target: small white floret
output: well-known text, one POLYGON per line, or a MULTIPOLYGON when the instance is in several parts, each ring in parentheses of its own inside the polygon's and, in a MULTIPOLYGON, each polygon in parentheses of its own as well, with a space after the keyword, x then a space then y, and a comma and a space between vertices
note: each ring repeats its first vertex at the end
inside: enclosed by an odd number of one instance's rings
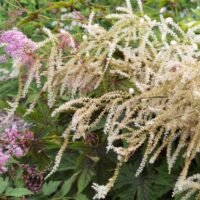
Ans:
POLYGON ((174 40, 173 39, 170 43, 172 46, 177 45, 177 42, 174 40))
POLYGON ((95 196, 94 195, 93 199, 104 199, 106 196, 109 190, 109 188, 105 185, 99 185, 95 183, 93 183, 92 188, 97 192, 95 196))
POLYGON ((160 10, 160 12, 161 14, 165 12, 166 12, 167 8, 166 7, 162 7, 160 10))
POLYGON ((134 88, 129 88, 129 94, 134 94, 135 91, 134 88))
POLYGON ((82 37, 84 41, 87 41, 88 37, 86 35, 82 35, 84 36, 82 37))
POLYGON ((169 18, 166 18, 166 22, 169 23, 173 22, 173 19, 171 17, 167 17, 169 18))

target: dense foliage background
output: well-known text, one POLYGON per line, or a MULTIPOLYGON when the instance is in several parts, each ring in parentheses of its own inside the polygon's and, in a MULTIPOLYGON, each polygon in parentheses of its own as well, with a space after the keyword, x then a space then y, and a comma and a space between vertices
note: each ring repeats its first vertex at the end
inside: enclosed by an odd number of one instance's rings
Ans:
MULTIPOLYGON (((44 182, 43 178, 52 165, 56 154, 62 143, 61 135, 72 113, 65 114, 52 118, 50 114, 52 110, 47 107, 46 102, 46 97, 44 94, 38 103, 35 112, 23 118, 29 125, 29 129, 34 133, 34 138, 29 145, 29 151, 22 159, 11 158, 8 163, 9 169, 7 173, 1 175, 0 180, 0 199, 9 199, 50 200, 90 200, 94 196, 94 192, 91 188, 91 182, 105 183, 112 173, 116 163, 116 156, 111 153, 106 153, 106 144, 105 135, 102 133, 104 122, 95 127, 85 141, 80 140, 68 146, 67 150, 64 155, 60 166, 57 172, 44 182)), ((67 0, 63 1, 33 0, 0 0, 0 30, 7 30, 13 27, 17 27, 25 33, 31 38, 36 41, 44 39, 42 27, 47 27, 55 33, 62 28, 69 30, 78 42, 82 37, 83 30, 78 24, 86 22, 92 10, 96 12, 95 20, 106 28, 110 26, 110 22, 105 20, 104 16, 110 13, 117 6, 124 4, 123 0, 93 0, 67 0), (80 16, 78 20, 69 16, 72 12, 77 12, 80 16)), ((149 164, 137 179, 134 175, 141 159, 142 148, 137 153, 135 157, 130 159, 122 168, 116 183, 113 189, 105 199, 112 200, 170 200, 175 181, 178 176, 178 172, 184 162, 180 159, 178 163, 169 176, 166 163, 161 157, 154 166, 149 164)), ((144 0, 144 9, 146 13, 156 19, 159 17, 159 13, 162 8, 165 17, 172 17, 182 28, 187 29, 187 25, 194 22, 200 25, 200 2, 196 1, 182 0, 144 0)), ((3 117, 4 109, 7 105, 7 101, 13 100, 17 93, 18 84, 17 79, 0 80, 0 116, 3 117)), ((123 79, 119 80, 111 80, 108 87, 103 86, 89 95, 93 97, 97 97, 101 95, 106 91, 110 91, 118 89, 125 90, 134 86, 126 80, 123 79)), ((16 113, 16 118, 22 118, 25 111, 25 107, 30 103, 37 94, 37 89, 34 83, 31 87, 31 95, 21 103, 16 113)), ((197 171, 200 166, 200 159, 196 158, 191 167, 191 174, 197 171)), ((72 98, 71 96, 64 96, 60 101, 62 102, 72 98)), ((1 64, 9 69, 11 63, 1 64)), ((132 1, 133 7, 136 9, 136 2, 132 1)), ((0 127, 0 133, 5 127, 0 127)), ((174 199, 180 199, 177 195, 174 199)))

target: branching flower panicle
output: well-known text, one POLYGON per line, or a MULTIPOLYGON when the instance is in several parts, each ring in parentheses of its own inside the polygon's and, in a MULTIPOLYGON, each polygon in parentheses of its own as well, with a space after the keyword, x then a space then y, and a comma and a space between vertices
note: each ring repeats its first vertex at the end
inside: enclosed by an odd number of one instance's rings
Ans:
MULTIPOLYGON (((48 29, 43 29, 48 38, 38 43, 34 43, 34 54, 48 44, 51 50, 49 56, 43 55, 44 63, 38 59, 34 60, 34 64, 28 72, 29 76, 24 85, 19 75, 19 92, 17 100, 13 103, 11 111, 15 110, 21 98, 27 96, 29 86, 34 79, 40 84, 40 76, 44 76, 46 80, 42 86, 41 92, 47 92, 49 107, 53 107, 57 99, 67 93, 73 96, 78 93, 82 97, 65 102, 53 111, 52 117, 58 114, 69 110, 73 112, 71 120, 64 133, 64 142, 59 151, 53 168, 47 177, 54 173, 58 167, 65 149, 70 139, 69 135, 72 135, 72 142, 78 139, 85 139, 89 133, 102 119, 106 118, 104 129, 107 139, 107 151, 113 151, 119 159, 113 177, 104 185, 92 184, 97 193, 93 199, 99 199, 104 198, 114 185, 122 163, 126 162, 142 146, 146 147, 139 167, 136 172, 136 176, 140 175, 147 162, 154 164, 165 149, 169 173, 172 171, 178 157, 182 156, 185 162, 174 189, 174 195, 186 191, 185 199, 194 193, 199 192, 200 187, 199 174, 188 177, 189 168, 192 161, 199 153, 200 145, 200 117, 199 113, 200 107, 199 101, 200 97, 200 62, 199 58, 200 54, 198 46, 200 42, 198 31, 200 26, 188 28, 187 32, 183 30, 170 18, 165 18, 160 12, 160 21, 155 20, 144 14, 141 1, 137 0, 141 15, 134 14, 129 0, 127 0, 125 8, 121 7, 117 8, 118 13, 108 15, 106 19, 113 19, 113 26, 108 29, 94 23, 94 12, 90 16, 89 23, 83 26, 86 30, 83 40, 78 46, 70 34, 65 32, 54 34, 48 29), (118 91, 108 92, 99 97, 93 98, 85 97, 85 95, 99 87, 108 73, 110 77, 117 76, 125 78, 133 84, 135 88, 127 88, 127 91, 118 91), (65 56, 66 52, 64 46, 71 48, 67 60, 65 56), (116 141, 124 141, 126 145, 116 145, 116 141), (137 95, 135 90, 139 91, 137 95), (99 114, 95 117, 95 113, 99 114)), ((15 59, 16 50, 7 39, 1 36, 0 40, 8 45, 7 53, 15 59)), ((15 29, 13 37, 21 37, 25 40, 30 41, 15 29)), ((15 63, 20 65, 19 70, 27 59, 23 57, 15 63)), ((28 113, 32 111, 37 102, 37 98, 30 106, 28 113)), ((6 162, 7 158, 3 156, 2 163, 6 162)))

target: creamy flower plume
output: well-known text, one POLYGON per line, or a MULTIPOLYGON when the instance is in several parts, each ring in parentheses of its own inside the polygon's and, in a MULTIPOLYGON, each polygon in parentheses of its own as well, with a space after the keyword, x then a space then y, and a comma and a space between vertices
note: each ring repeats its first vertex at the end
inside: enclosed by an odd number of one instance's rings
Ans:
MULTIPOLYGON (((33 74, 38 74, 38 83, 40 75, 44 76, 46 80, 39 94, 47 91, 48 99, 48 105, 52 108, 55 104, 56 100, 66 94, 74 95, 79 94, 83 96, 97 89, 102 89, 102 84, 106 91, 113 78, 124 78, 133 86, 123 92, 116 90, 95 98, 83 97, 65 102, 53 111, 52 116, 64 112, 70 111, 71 121, 65 131, 63 144, 55 160, 55 164, 47 177, 54 173, 59 166, 64 151, 68 144, 69 140, 85 139, 89 133, 101 120, 105 120, 104 131, 107 137, 107 149, 117 154, 118 159, 118 165, 112 178, 104 185, 92 184, 97 193, 94 198, 104 198, 113 186, 119 171, 122 162, 126 162, 142 146, 146 147, 139 167, 136 172, 136 176, 140 175, 147 162, 154 163, 165 148, 169 174, 175 164, 178 157, 183 155, 184 165, 174 189, 174 194, 185 191, 189 192, 187 196, 198 191, 200 187, 199 176, 188 177, 189 167, 192 161, 199 153, 200 145, 200 117, 199 113, 200 107, 199 101, 200 97, 199 91, 200 83, 200 54, 198 46, 200 42, 199 32, 200 26, 194 26, 186 31, 182 30, 171 18, 164 18, 161 11, 159 22, 143 14, 142 1, 137 1, 141 12, 139 16, 133 13, 130 0, 126 0, 127 8, 117 7, 118 13, 108 15, 107 19, 114 19, 114 25, 107 30, 94 22, 94 12, 91 13, 88 24, 83 26, 86 30, 86 34, 76 51, 70 52, 66 60, 66 53, 61 46, 76 47, 73 38, 67 33, 53 34, 49 29, 43 28, 48 38, 41 42, 37 43, 37 49, 42 49, 46 44, 50 44, 50 54, 44 58, 45 67, 41 67, 39 60, 33 66, 24 88, 20 84, 20 90, 17 101, 12 104, 13 110, 17 108, 20 98, 27 95, 29 86, 34 78, 33 74), (120 145, 116 145, 116 141, 125 141, 120 145), (110 79, 106 81, 107 75, 110 79)), ((9 30, 1 41, 7 42, 7 53, 15 58, 18 53, 13 43, 8 41, 7 36, 11 37, 9 30)), ((16 38, 21 38, 25 41, 30 41, 16 30, 12 30, 16 38)), ((37 101, 37 97, 30 106, 28 113, 32 112, 37 101)), ((22 56, 21 60, 27 60, 22 56)))

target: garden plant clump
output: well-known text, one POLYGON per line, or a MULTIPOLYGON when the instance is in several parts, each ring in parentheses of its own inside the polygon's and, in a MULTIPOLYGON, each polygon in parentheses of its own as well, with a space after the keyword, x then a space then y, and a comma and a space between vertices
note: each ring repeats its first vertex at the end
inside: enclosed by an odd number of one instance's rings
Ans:
POLYGON ((3 199, 49 199, 56 200, 73 199, 77 200, 106 199, 118 200, 200 199, 199 153, 200 149, 200 71, 199 67, 200 63, 200 27, 198 19, 199 4, 194 1, 144 1, 138 0, 133 2, 127 0, 120 5, 115 1, 104 1, 100 4, 92 1, 57 1, 49 3, 44 1, 45 6, 37 1, 29 2, 19 1, 2 4, 5 8, 15 12, 20 10, 19 21, 14 21, 11 26, 0 33, 0 82, 1 86, 0 113, 0 183, 0 193, 3 199))

